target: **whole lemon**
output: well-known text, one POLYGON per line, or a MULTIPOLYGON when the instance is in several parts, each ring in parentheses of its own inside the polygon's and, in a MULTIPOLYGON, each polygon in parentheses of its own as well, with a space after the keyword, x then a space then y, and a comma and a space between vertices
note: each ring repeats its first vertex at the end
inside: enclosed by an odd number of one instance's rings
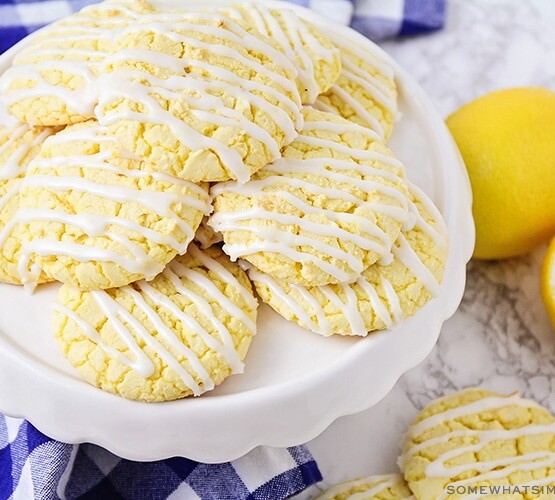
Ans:
POLYGON ((473 213, 476 225, 476 245, 474 257, 481 259, 498 259, 524 254, 555 233, 555 92, 542 88, 515 88, 490 93, 464 106, 447 118, 447 124, 460 150, 469 174, 474 198, 473 213))

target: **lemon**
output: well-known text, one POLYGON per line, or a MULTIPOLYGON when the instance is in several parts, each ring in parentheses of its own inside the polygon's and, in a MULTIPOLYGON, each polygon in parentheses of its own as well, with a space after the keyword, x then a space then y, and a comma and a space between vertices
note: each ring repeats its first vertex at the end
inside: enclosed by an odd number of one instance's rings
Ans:
POLYGON ((524 254, 555 233, 555 92, 542 88, 515 88, 490 93, 464 106, 447 118, 447 124, 461 152, 469 174, 474 197, 473 212, 476 225, 476 244, 474 257, 481 259, 498 259, 524 254))
POLYGON ((545 306, 552 324, 555 328, 555 237, 550 244, 542 266, 541 281, 541 293, 543 300, 545 306))

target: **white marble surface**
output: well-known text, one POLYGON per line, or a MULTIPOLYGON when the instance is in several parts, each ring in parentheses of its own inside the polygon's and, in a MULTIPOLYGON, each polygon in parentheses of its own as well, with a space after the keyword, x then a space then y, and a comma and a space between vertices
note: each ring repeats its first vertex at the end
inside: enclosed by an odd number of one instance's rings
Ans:
MULTIPOLYGON (((539 293, 540 266, 545 251, 544 247, 525 257, 497 263, 472 262, 468 269, 466 294, 458 311, 444 326, 438 345, 423 363, 404 375, 385 399, 375 407, 360 414, 342 418, 309 444, 324 476, 324 482, 299 496, 302 500, 310 497, 328 485, 358 476, 396 471, 396 460, 402 435, 418 411, 431 400, 465 387, 479 385, 504 392, 519 391, 555 411, 555 333, 549 324, 539 293)), ((491 90, 516 86, 545 86, 555 90, 555 2, 548 0, 448 0, 449 7, 447 24, 443 32, 421 37, 383 43, 383 47, 418 80, 431 97, 443 117, 465 103, 491 90)))

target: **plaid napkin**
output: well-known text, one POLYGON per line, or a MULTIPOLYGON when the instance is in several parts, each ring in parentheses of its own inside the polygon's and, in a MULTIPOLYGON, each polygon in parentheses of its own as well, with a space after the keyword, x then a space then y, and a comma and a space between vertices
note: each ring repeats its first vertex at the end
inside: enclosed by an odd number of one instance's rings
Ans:
MULTIPOLYGON (((61 443, 51 439, 41 433, 28 422, 0 415, 0 500, 37 499, 117 499, 150 500, 170 498, 179 499, 258 499, 279 500, 297 493, 322 479, 315 461, 306 448, 301 446, 286 449, 260 448, 233 462, 214 465, 201 464, 184 458, 176 458, 150 463, 141 463, 124 460, 97 446, 86 444, 78 446, 61 443)), ((289 0, 294 3, 311 8, 344 24, 348 24, 373 39, 422 33, 442 28, 445 15, 445 0, 289 0)), ((22 38, 42 26, 82 8, 96 0, 0 0, 0 54, 22 38)))
POLYGON ((309 452, 302 446, 284 449, 264 447, 257 448, 245 456, 229 463, 207 465, 183 458, 174 458, 155 462, 143 463, 124 460, 95 445, 71 445, 52 440, 24 420, 0 416, 0 499, 27 500, 79 499, 106 500, 128 499, 137 500, 177 499, 252 500, 277 500, 286 498, 301 491, 322 479, 317 466, 309 452))
MULTIPOLYGON (((310 8, 343 24, 349 24, 355 29, 374 40, 390 37, 420 34, 440 29, 444 24, 446 5, 446 0, 287 0, 293 3, 310 8)), ((0 0, 0 54, 6 50, 28 34, 57 19, 78 10, 87 5, 97 3, 98 0, 0 0)))

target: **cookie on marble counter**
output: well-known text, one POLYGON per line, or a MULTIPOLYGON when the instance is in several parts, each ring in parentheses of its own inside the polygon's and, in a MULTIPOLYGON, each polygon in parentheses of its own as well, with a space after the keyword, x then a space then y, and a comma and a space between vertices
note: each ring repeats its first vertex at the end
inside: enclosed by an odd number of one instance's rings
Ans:
POLYGON ((112 44, 115 33, 148 9, 148 4, 138 1, 109 1, 88 7, 79 12, 47 26, 34 36, 32 41, 15 56, 12 66, 0 78, 1 98, 8 107, 10 112, 20 120, 29 124, 47 126, 69 124, 84 121, 94 116, 93 111, 97 101, 95 85, 99 64, 112 49, 112 44))
POLYGON ((378 475, 345 482, 336 485, 330 488, 314 499, 317 500, 414 500, 412 493, 401 474, 389 474, 385 475, 378 475))
POLYGON ((341 53, 342 71, 336 83, 326 92, 317 99, 315 107, 322 110, 336 113, 345 118, 374 130, 384 139, 388 141, 398 115, 397 106, 397 86, 395 80, 393 68, 376 52, 370 51, 366 44, 363 48, 354 41, 337 33, 331 33, 330 37, 335 45, 340 48, 341 53))
POLYGON ((233 4, 221 10, 231 17, 242 20, 257 29, 260 33, 273 40, 281 51, 295 64, 299 71, 296 81, 303 104, 313 104, 319 94, 327 91, 335 82, 339 76, 341 68, 341 59, 339 51, 327 37, 308 22, 301 19, 290 9, 275 9, 269 8, 260 2, 233 4))
POLYGON ((114 54, 106 59, 99 82, 99 104, 96 113, 100 123, 107 126, 125 148, 140 157, 158 171, 196 182, 237 179, 246 182, 254 172, 280 156, 280 150, 297 136, 297 128, 302 127, 301 103, 295 80, 297 71, 294 65, 268 40, 252 28, 217 12, 193 12, 173 11, 153 14, 125 29, 114 45, 114 54))
POLYGON ((243 362, 256 329, 256 315, 257 303, 250 283, 245 273, 216 247, 202 251, 192 243, 187 254, 177 258, 158 276, 150 282, 142 281, 122 288, 86 292, 65 285, 61 288, 54 310, 54 330, 65 356, 88 382, 104 390, 129 399, 153 402, 172 400, 192 395, 197 396, 212 389, 232 374, 243 372, 243 362))
POLYGON ((263 272, 285 282, 308 286, 355 281, 362 271, 377 261, 389 256, 393 244, 409 217, 407 187, 404 168, 374 132, 335 115, 307 107, 303 110, 305 125, 299 137, 282 151, 283 157, 255 174, 246 185, 230 182, 212 186, 214 212, 208 223, 224 236, 224 250, 232 259, 243 258, 263 272))
POLYGON ((517 394, 507 396, 477 388, 471 388, 433 402, 421 412, 407 432, 400 462, 406 480, 418 500, 439 499, 458 499, 474 497, 470 489, 483 487, 483 491, 477 490, 481 496, 488 498, 500 497, 491 493, 489 488, 520 487, 520 492, 502 494, 503 498, 552 498, 550 494, 533 493, 532 487, 555 487, 555 418, 546 410, 533 401, 524 399, 517 394), (531 488, 524 495, 524 486, 531 488))
POLYGON ((285 318, 321 335, 328 336, 335 334, 365 336, 372 331, 389 328, 415 313, 437 294, 443 277, 447 255, 446 230, 440 214, 425 194, 414 185, 410 185, 412 196, 410 206, 413 217, 412 227, 404 229, 391 249, 391 262, 374 264, 368 268, 351 284, 338 284, 322 286, 299 286, 276 279, 253 268, 249 268, 249 275, 261 299, 285 318))
POLYGON ((52 279, 84 289, 103 289, 126 285, 143 278, 152 279, 177 255, 183 254, 192 240, 204 214, 210 211, 208 185, 198 185, 167 175, 145 171, 143 162, 130 156, 122 150, 116 139, 93 120, 69 126, 44 142, 39 155, 31 162, 27 175, 21 184, 21 197, 20 208, 15 218, 22 225, 26 240, 19 263, 22 280, 31 287, 34 283, 39 269, 52 279))
MULTIPOLYGON (((21 227, 14 218, 19 207, 21 183, 27 171, 29 162, 37 155, 44 140, 56 130, 51 128, 33 127, 13 120, 9 121, 6 116, 0 116, 0 274, 0 282, 14 284, 21 284, 21 279, 18 268, 18 263, 21 253, 24 234, 21 227)), ((42 282, 47 278, 39 276, 38 280, 42 282)))

